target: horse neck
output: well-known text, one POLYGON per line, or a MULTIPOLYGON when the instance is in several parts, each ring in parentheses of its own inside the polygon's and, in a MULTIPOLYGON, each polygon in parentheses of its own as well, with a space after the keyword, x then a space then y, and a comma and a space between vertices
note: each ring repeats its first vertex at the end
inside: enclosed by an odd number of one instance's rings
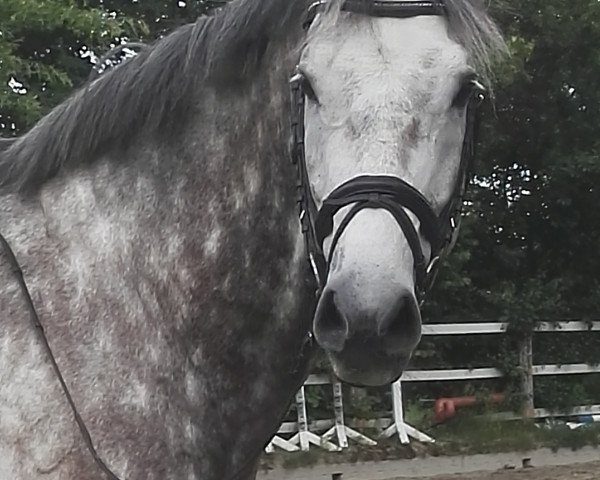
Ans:
MULTIPOLYGON (((266 67, 253 81, 225 88, 208 87, 199 91, 194 112, 175 137, 141 138, 128 150, 133 158, 121 166, 121 171, 113 170, 110 178, 97 190, 107 211, 122 212, 119 219, 123 244, 134 254, 135 270, 168 279, 186 290, 191 290, 196 304, 212 304, 213 289, 217 289, 229 300, 271 313, 274 293, 280 291, 286 299, 294 295, 289 292, 304 258, 295 202, 295 173, 289 157, 289 94, 287 88, 288 66, 273 70, 266 67), (132 240, 141 239, 138 245, 128 245, 132 240), (126 205, 115 201, 126 197, 126 205)), ((102 182, 102 175, 92 174, 93 182, 102 182)))

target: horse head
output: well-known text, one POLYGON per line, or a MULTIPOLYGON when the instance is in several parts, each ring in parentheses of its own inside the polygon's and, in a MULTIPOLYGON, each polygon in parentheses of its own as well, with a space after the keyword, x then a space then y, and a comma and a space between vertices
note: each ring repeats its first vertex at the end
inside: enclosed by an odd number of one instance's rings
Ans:
POLYGON ((463 17, 474 10, 460 2, 371 2, 350 0, 339 3, 318 2, 311 7, 306 25, 309 33, 292 84, 294 103, 294 157, 301 187, 301 214, 311 263, 320 286, 320 297, 313 323, 315 338, 327 353, 337 376, 350 383, 379 386, 399 378, 421 336, 420 304, 435 275, 439 259, 448 252, 455 241, 472 143, 474 109, 483 96, 489 58, 482 53, 485 42, 501 42, 493 24, 463 17), (472 26, 470 33, 478 32, 474 44, 461 41, 460 34, 448 27, 453 18, 462 15, 462 27, 472 26))

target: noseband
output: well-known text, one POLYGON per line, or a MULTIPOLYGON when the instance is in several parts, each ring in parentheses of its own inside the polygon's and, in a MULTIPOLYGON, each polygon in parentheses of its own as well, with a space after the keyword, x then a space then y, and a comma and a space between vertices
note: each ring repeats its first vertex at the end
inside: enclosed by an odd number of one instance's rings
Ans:
MULTIPOLYGON (((304 91, 305 79, 301 73, 296 73, 290 80, 292 99, 292 161, 297 169, 297 184, 299 213, 309 261, 317 282, 319 294, 326 283, 335 249, 342 235, 354 217, 363 209, 384 209, 392 215, 400 227, 410 247, 414 261, 416 294, 421 303, 427 291, 432 285, 437 274, 439 260, 454 242, 461 215, 463 199, 467 181, 467 174, 473 153, 474 124, 473 103, 468 104, 466 129, 457 181, 451 199, 438 216, 432 205, 418 190, 401 178, 390 176, 378 176, 364 175, 355 177, 336 188, 323 202, 319 210, 311 191, 306 162, 304 120, 306 96, 304 91), (334 233, 334 217, 344 206, 350 208, 334 233), (432 252, 427 262, 421 246, 420 233, 429 244, 432 252), (327 258, 324 253, 324 239, 333 234, 327 258), (407 211, 416 216, 420 224, 420 232, 415 227, 407 211)), ((347 0, 341 6, 342 11, 371 16, 403 18, 425 15, 445 16, 444 4, 437 1, 393 1, 347 0)), ((318 13, 327 8, 328 1, 319 1, 310 6, 304 26, 308 29, 318 13)))

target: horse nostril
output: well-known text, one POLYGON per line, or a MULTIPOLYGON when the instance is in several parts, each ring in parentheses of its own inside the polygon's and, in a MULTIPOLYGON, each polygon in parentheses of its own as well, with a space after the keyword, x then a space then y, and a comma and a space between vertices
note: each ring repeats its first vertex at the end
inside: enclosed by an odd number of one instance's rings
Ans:
POLYGON ((421 336, 421 317, 416 298, 410 293, 402 294, 395 306, 379 319, 379 335, 383 340, 387 353, 398 353, 410 351, 415 348, 419 341, 421 336))
POLYGON ((325 290, 318 304, 315 315, 314 326, 314 330, 315 336, 319 344, 325 349, 334 352, 342 352, 348 335, 348 321, 338 308, 335 302, 335 292, 331 290, 325 290))

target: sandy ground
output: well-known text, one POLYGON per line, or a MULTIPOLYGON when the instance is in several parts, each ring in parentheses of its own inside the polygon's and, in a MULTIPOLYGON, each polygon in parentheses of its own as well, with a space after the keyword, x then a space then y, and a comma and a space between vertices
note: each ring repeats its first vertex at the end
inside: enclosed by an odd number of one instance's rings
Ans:
MULTIPOLYGON (((571 465, 546 467, 510 469, 506 469, 492 472, 487 472, 438 476, 428 477, 428 480, 535 480, 600 480, 600 462, 594 462, 571 465)), ((413 477, 409 479, 405 477, 400 480, 423 480, 423 477, 413 477)))
POLYGON ((568 449, 553 451, 549 449, 542 449, 526 452, 519 452, 447 457, 423 457, 410 460, 396 460, 376 462, 362 462, 335 464, 321 464, 295 469, 275 468, 271 470, 259 472, 257 480, 330 480, 338 474, 342 475, 340 480, 570 480, 600 480, 600 448, 586 447, 575 451, 568 449), (533 465, 529 468, 523 468, 523 465, 533 465))

